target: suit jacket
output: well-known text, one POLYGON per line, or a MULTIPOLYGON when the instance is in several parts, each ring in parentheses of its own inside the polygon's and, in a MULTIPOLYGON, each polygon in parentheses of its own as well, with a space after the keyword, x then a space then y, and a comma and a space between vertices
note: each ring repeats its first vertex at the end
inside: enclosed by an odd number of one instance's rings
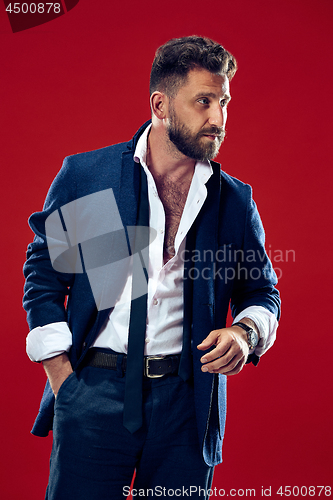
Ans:
MULTIPOLYGON (((246 307, 253 305, 263 306, 279 317, 280 296, 275 288, 277 280, 264 248, 264 230, 252 196, 251 187, 221 171, 218 163, 212 162, 213 173, 206 185, 208 191, 206 200, 196 220, 195 245, 197 258, 193 259, 192 290, 188 292, 188 284, 184 280, 184 315, 189 319, 193 346, 193 374, 198 432, 204 459, 209 466, 222 462, 222 444, 226 413, 226 376, 200 372, 202 352, 195 348, 208 334, 211 330, 225 327, 229 303, 234 317, 246 307)), ((97 310, 86 273, 61 273, 52 268, 46 240, 45 220, 51 213, 70 202, 87 195, 112 188, 124 226, 132 226, 136 224, 140 171, 132 159, 137 141, 149 121, 140 128, 131 141, 111 146, 94 151, 75 155, 66 158, 48 193, 43 210, 32 215, 28 222, 36 236, 28 248, 24 272, 26 278, 24 304, 30 329, 58 321, 67 321, 73 336, 73 344, 69 354, 74 369, 79 366, 111 310, 97 310), (67 306, 63 307, 67 296, 67 306)), ((32 434, 46 436, 52 427, 54 398, 51 388, 47 382, 32 434)), ((254 354, 250 360, 256 364, 259 360, 254 354)))

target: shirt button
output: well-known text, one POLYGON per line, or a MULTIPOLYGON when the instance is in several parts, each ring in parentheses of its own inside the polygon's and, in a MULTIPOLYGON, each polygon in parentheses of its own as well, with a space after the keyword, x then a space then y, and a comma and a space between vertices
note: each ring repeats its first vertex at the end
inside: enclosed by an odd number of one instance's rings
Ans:
POLYGON ((164 233, 164 229, 161 228, 159 231, 161 235, 162 234, 164 233))
POLYGON ((158 305, 158 300, 156 299, 153 300, 153 305, 158 305))
POLYGON ((145 340, 145 344, 146 342, 148 344, 150 341, 149 337, 148 339, 147 337, 145 340))

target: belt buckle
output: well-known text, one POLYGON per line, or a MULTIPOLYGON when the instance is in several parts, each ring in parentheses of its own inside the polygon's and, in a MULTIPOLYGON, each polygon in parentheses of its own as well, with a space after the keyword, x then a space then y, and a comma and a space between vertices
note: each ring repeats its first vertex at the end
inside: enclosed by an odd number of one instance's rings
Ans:
POLYGON ((144 370, 144 375, 148 378, 159 378, 164 376, 164 374, 156 374, 154 375, 149 373, 149 361, 152 360, 158 360, 163 359, 166 357, 164 356, 161 355, 157 356, 147 356, 145 357, 144 370))

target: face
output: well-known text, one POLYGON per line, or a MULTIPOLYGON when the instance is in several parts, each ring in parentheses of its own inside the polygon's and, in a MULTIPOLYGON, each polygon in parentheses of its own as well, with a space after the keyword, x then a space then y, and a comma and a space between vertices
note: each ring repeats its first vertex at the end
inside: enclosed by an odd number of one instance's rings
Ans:
POLYGON ((167 125, 167 133, 170 140, 177 149, 186 156, 193 159, 202 161, 212 159, 217 155, 225 135, 225 127, 227 116, 227 105, 231 98, 229 91, 229 79, 224 75, 216 75, 202 69, 196 69, 189 72, 187 81, 179 90, 176 96, 169 99, 169 115, 167 125))

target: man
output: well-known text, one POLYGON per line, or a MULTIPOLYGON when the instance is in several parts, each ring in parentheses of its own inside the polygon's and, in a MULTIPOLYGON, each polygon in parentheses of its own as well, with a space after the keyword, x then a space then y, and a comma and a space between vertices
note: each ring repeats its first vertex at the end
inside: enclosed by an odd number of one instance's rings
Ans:
POLYGON ((28 251, 24 304, 31 330, 27 340, 27 351, 31 360, 43 363, 48 379, 33 433, 46 436, 53 423, 53 445, 47 499, 116 499, 127 495, 134 470, 136 474, 134 486, 139 496, 186 496, 189 490, 193 498, 207 498, 215 464, 220 463, 225 419, 226 375, 238 374, 248 360, 255 364, 274 341, 280 304, 275 275, 264 249, 263 228, 248 186, 220 171, 220 166, 213 161, 224 138, 230 92, 229 83, 236 71, 236 60, 223 47, 209 39, 194 36, 171 40, 157 50, 152 68, 150 82, 151 121, 144 124, 130 142, 67 158, 49 192, 43 211, 32 215, 30 224, 36 236, 28 251), (127 245, 132 255, 130 267, 115 275, 125 260, 127 245), (225 328, 229 301, 234 319, 233 327, 225 328), (150 236, 138 229, 150 225, 150 236), (130 231, 135 225, 137 230, 133 238, 130 231), (142 279, 137 287, 139 273, 142 279))

